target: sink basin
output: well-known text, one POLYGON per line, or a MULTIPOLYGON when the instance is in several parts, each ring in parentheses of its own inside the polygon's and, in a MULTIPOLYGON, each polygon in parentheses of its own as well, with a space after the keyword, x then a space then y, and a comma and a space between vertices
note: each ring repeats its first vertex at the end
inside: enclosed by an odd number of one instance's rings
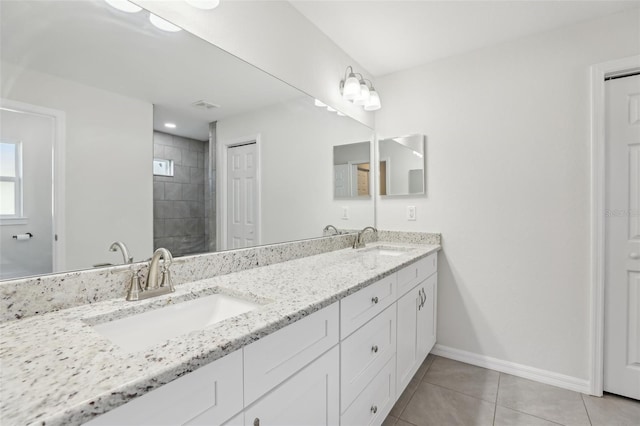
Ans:
POLYGON ((117 345, 127 353, 136 352, 148 348, 172 338, 197 330, 203 329, 229 318, 254 310, 261 306, 260 304, 239 298, 223 294, 215 294, 192 300, 174 304, 93 326, 94 330, 117 345))
POLYGON ((363 251, 364 252, 372 253, 384 256, 400 256, 412 249, 409 248, 392 246, 376 246, 374 247, 365 248, 363 251))

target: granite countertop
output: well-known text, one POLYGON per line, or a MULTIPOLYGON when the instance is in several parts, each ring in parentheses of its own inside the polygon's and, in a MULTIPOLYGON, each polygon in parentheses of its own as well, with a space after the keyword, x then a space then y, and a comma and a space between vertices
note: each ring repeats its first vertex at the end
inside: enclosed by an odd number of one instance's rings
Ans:
POLYGON ((178 286, 175 293, 137 302, 127 302, 122 298, 77 307, 0 324, 0 382, 3 389, 0 404, 0 423, 9 425, 36 424, 59 425, 80 424, 110 410, 240 348, 337 301, 419 259, 439 250, 440 245, 430 245, 380 242, 366 246, 400 246, 411 248, 398 256, 377 255, 375 251, 345 249, 220 276, 178 286), (207 328, 183 335, 136 353, 127 353, 93 330, 93 325, 212 293, 223 293, 265 304, 257 309, 223 321, 207 328))

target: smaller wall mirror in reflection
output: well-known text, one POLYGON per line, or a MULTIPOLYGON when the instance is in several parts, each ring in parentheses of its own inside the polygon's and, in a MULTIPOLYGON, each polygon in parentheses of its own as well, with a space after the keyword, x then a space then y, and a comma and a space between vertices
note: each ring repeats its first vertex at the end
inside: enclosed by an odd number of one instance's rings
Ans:
POLYGON ((370 156, 370 142, 359 142, 350 144, 334 146, 333 151, 334 187, 334 198, 369 198, 371 193, 371 186, 372 172, 370 156))
POLYGON ((425 164, 425 135, 415 134, 406 136, 383 139, 379 140, 379 156, 380 196, 405 196, 422 195, 426 193, 425 164))

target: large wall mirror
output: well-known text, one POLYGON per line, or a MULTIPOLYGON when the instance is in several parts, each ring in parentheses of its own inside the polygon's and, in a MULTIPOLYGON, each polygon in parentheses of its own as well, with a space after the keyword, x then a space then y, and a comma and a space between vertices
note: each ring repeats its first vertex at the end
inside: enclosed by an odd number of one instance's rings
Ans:
POLYGON ((109 251, 114 241, 124 242, 134 262, 148 259, 156 247, 167 247, 177 256, 319 237, 325 225, 333 223, 352 230, 374 223, 374 201, 335 200, 332 167, 333 147, 372 140, 372 130, 356 121, 315 106, 313 98, 204 41, 166 22, 150 23, 148 11, 128 13, 113 8, 103 0, 3 2, 1 18, 0 199, 0 280, 125 262, 119 248, 109 251), (344 221, 345 206, 353 213, 344 221))
POLYGON ((426 194, 425 161, 425 136, 418 134, 384 139, 378 141, 379 157, 379 174, 380 178, 379 191, 381 196, 416 196, 426 194))

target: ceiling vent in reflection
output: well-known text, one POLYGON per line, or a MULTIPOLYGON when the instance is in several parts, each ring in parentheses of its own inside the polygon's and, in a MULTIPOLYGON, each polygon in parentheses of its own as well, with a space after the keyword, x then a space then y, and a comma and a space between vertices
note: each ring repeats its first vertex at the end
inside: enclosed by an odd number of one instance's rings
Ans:
POLYGON ((194 107, 206 111, 218 108, 220 108, 220 105, 216 104, 204 100, 200 100, 190 104, 194 107))

